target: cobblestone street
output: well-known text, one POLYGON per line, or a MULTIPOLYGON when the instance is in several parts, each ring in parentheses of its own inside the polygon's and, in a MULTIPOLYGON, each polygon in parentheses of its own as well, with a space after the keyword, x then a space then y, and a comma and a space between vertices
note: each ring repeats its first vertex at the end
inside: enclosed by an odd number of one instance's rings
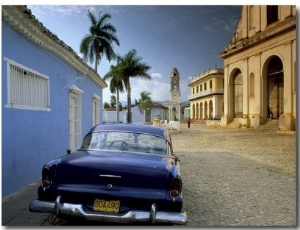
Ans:
POLYGON ((295 174, 296 164, 296 143, 295 134, 259 132, 255 130, 245 129, 237 130, 196 125, 191 124, 191 130, 182 125, 180 133, 173 132, 172 138, 175 151, 181 160, 181 167, 183 178, 184 209, 188 215, 188 221, 187 226, 203 227, 212 226, 296 226, 296 178, 295 174))
MULTIPOLYGON (((183 180, 183 187, 184 209, 187 213, 188 217, 187 227, 214 227, 219 226, 223 227, 240 226, 279 226, 284 227, 297 225, 296 180, 296 135, 289 133, 263 132, 249 129, 232 129, 192 124, 190 129, 187 129, 186 124, 182 124, 180 132, 173 131, 172 136, 174 149, 181 161, 181 168, 183 180)), ((30 213, 27 206, 31 200, 37 198, 37 189, 38 183, 34 183, 2 200, 2 226, 55 226, 62 225, 66 226, 75 225, 83 226, 112 225, 108 223, 91 223, 60 220, 50 215, 39 213, 30 213)))

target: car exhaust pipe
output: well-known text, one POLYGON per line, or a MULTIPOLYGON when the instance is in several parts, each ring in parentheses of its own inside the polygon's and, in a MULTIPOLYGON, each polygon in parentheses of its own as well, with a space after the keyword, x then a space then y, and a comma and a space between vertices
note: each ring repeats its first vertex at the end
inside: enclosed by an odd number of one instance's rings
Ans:
POLYGON ((30 203, 29 207, 29 211, 32 212, 49 213, 54 213, 55 208, 55 204, 52 202, 42 201, 38 200, 34 200, 30 203))

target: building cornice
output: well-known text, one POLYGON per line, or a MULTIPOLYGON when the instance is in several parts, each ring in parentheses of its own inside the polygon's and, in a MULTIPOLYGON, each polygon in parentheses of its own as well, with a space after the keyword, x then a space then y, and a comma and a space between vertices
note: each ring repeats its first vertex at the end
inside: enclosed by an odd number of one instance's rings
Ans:
POLYGON ((225 51, 224 51, 218 55, 218 57, 223 58, 230 56, 242 51, 242 50, 250 48, 252 46, 257 45, 268 40, 273 37, 281 34, 291 30, 295 30, 296 32, 296 17, 292 16, 287 18, 284 21, 275 23, 275 24, 270 26, 264 30, 248 38, 242 39, 238 41, 232 42, 227 46, 226 45, 225 51))
POLYGON ((100 77, 98 73, 83 61, 70 46, 67 45, 55 35, 45 27, 44 27, 42 23, 38 21, 28 8, 26 6, 6 5, 2 5, 2 20, 19 33, 32 42, 43 48, 56 55, 75 69, 90 78, 102 88, 107 88, 107 83, 100 77))
POLYGON ((191 82, 191 83, 188 84, 189 87, 193 86, 199 83, 200 82, 201 82, 210 78, 219 77, 224 77, 224 69, 222 68, 217 68, 210 70, 193 78, 191 82))

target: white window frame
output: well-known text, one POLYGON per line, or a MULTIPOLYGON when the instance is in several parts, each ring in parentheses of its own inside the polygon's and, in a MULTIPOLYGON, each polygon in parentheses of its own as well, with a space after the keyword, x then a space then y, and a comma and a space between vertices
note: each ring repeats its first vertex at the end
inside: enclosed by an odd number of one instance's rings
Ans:
POLYGON ((4 57, 4 59, 7 63, 7 103, 4 108, 19 109, 35 110, 44 111, 51 111, 50 104, 50 82, 49 77, 18 63, 14 61, 4 57))
POLYGON ((102 98, 95 94, 93 95, 92 104, 92 126, 94 126, 100 123, 100 99, 102 98))
POLYGON ((82 140, 82 97, 83 91, 79 89, 76 85, 73 85, 69 87, 69 148, 73 151, 79 148, 82 140))

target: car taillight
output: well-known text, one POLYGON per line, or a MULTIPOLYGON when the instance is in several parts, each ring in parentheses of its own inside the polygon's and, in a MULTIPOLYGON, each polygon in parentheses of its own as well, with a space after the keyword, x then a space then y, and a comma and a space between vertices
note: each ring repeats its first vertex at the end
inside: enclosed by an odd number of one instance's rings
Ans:
POLYGON ((181 191, 182 187, 182 183, 180 178, 177 177, 173 179, 171 183, 170 196, 173 198, 178 198, 176 197, 180 196, 181 191))
POLYGON ((49 168, 45 167, 43 167, 42 174, 42 183, 43 187, 48 187, 51 183, 51 174, 49 168))

